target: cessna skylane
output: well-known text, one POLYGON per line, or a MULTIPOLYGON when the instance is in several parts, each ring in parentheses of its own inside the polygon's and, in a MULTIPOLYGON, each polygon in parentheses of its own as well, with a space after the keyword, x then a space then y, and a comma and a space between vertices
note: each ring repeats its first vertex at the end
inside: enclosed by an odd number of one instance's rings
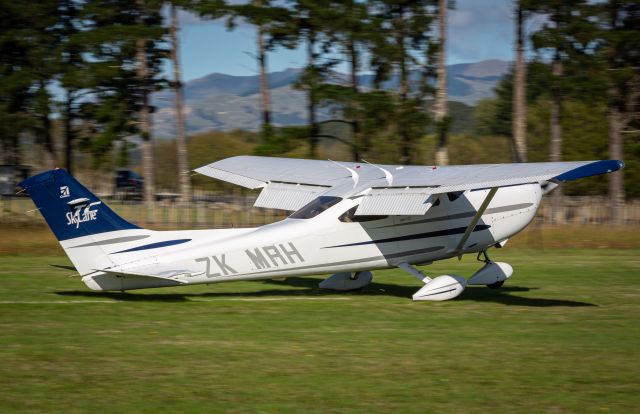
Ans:
POLYGON ((616 171, 624 167, 624 162, 615 160, 451 166, 411 166, 247 156, 239 156, 221 160, 195 169, 198 173, 250 189, 261 189, 254 207, 293 211, 285 220, 255 228, 172 231, 154 231, 141 228, 123 219, 63 169, 47 171, 26 179, 19 185, 27 191, 86 285, 96 291, 113 291, 246 280, 270 279, 334 273, 319 284, 319 288, 343 291, 363 288, 372 281, 372 269, 399 268, 423 282, 424 286, 413 295, 414 300, 442 301, 458 297, 468 285, 483 285, 497 289, 514 273, 510 264, 492 261, 487 253, 491 247, 500 248, 532 221, 543 196, 563 182, 616 171), (457 275, 427 276, 415 266, 461 256, 474 253, 483 266, 468 279, 457 275))

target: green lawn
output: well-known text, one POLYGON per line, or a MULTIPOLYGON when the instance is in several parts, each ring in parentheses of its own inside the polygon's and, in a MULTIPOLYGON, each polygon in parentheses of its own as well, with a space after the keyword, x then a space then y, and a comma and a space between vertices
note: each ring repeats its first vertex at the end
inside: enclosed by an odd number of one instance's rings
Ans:
MULTIPOLYGON (((494 251, 492 259, 509 261, 516 272, 500 291, 471 287, 453 302, 411 302, 410 297, 419 287, 419 282, 397 270, 375 272, 374 283, 362 292, 338 295, 317 290, 318 278, 293 278, 286 281, 242 282, 207 286, 136 291, 126 294, 90 292, 78 278, 68 277, 70 272, 49 267, 49 263, 66 264, 63 257, 0 257, 0 413, 148 413, 171 412, 293 413, 382 412, 407 413, 478 413, 501 412, 537 413, 638 412, 640 408, 640 250, 508 250, 494 251)), ((432 275, 452 272, 468 276, 479 266, 471 256, 422 268, 432 275)))

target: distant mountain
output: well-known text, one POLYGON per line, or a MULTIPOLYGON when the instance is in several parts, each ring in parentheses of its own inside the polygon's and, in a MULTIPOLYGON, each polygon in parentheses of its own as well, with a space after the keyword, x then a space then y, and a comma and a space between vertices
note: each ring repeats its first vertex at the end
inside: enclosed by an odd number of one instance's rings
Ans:
MULTIPOLYGON (((204 77, 190 81, 185 84, 185 108, 187 123, 187 129, 189 134, 213 130, 228 130, 237 129, 258 130, 260 123, 259 76, 238 76, 216 73, 204 77)), ((488 60, 480 62, 450 65, 448 69, 448 86, 449 100, 474 105, 480 98, 493 96, 493 89, 499 80, 509 69, 510 62, 498 60, 488 60)), ((301 68, 269 73, 272 109, 275 125, 287 125, 304 124, 306 119, 305 109, 305 96, 303 92, 293 89, 293 84, 299 77, 301 68)), ((175 116, 172 91, 166 90, 153 95, 153 102, 157 109, 154 119, 155 134, 159 137, 174 137, 174 124, 175 116)), ((358 78, 363 87, 371 87, 373 75, 362 74, 358 78)), ((382 85, 386 88, 397 88, 398 78, 393 78, 382 85)), ((330 115, 325 111, 320 113, 320 119, 326 118, 330 115)), ((413 77, 417 80, 417 74, 413 77)))

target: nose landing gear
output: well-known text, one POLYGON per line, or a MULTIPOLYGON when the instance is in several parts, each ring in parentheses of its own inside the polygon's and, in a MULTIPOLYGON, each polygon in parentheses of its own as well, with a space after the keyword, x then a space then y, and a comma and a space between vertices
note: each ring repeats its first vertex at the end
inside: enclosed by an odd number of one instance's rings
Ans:
POLYGON ((485 285, 491 289, 499 289, 504 283, 513 273, 513 269, 509 264, 502 262, 492 262, 488 255, 486 249, 478 253, 477 260, 485 263, 483 267, 476 272, 467 282, 468 285, 485 285))

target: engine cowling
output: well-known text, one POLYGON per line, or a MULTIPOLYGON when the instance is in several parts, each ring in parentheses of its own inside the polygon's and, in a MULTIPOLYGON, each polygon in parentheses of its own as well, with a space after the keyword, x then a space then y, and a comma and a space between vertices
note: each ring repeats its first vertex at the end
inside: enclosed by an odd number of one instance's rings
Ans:
POLYGON ((495 283, 504 281, 510 277, 513 273, 513 267, 507 263, 501 262, 490 262, 487 263, 471 277, 467 280, 467 285, 490 285, 495 283))

